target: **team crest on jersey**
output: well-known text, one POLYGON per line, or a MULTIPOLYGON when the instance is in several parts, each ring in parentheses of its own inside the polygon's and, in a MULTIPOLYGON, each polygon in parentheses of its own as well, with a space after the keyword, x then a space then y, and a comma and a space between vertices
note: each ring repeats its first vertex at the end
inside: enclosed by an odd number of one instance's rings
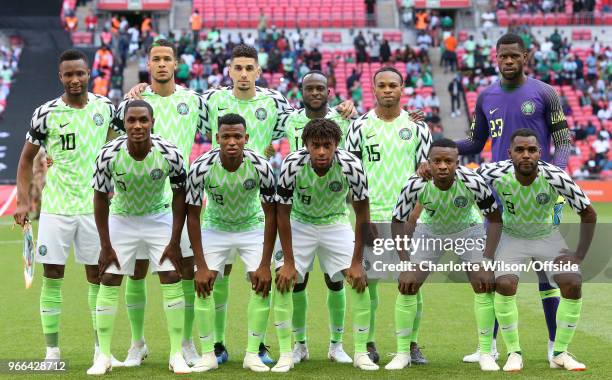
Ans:
POLYGON ((267 117, 267 111, 263 108, 259 108, 255 111, 255 115, 258 120, 262 121, 266 119, 267 117))
POLYGON ((100 113, 97 113, 93 116, 93 120, 97 127, 98 126, 102 126, 104 123, 104 118, 100 113))
POLYGON ((189 112, 189 108, 187 104, 183 102, 182 102, 177 105, 177 112, 181 115, 187 115, 189 112))
POLYGON ((282 260, 284 255, 282 250, 279 250, 275 252, 274 257, 276 261, 278 261, 282 260))
POLYGON ((528 116, 534 114, 536 109, 536 106, 534 102, 530 100, 523 102, 521 106, 521 110, 523 114, 528 116))
POLYGON ((154 169, 150 172, 150 176, 152 180, 158 180, 162 178, 163 177, 163 173, 161 169, 154 169))
POLYGON ((47 253, 47 249, 46 245, 41 245, 39 248, 39 252, 40 256, 45 256, 47 253))
POLYGON ((251 190, 256 187, 255 186, 256 184, 254 179, 248 179, 244 181, 243 186, 245 190, 251 190))
POLYGON ((333 181, 328 186, 330 191, 335 192, 339 192, 342 190, 342 186, 341 182, 337 181, 333 181))
POLYGON ((410 129, 408 128, 402 128, 399 132, 399 137, 403 140, 408 140, 412 137, 412 133, 410 129))
POLYGON ((544 193, 540 193, 536 196, 536 200, 538 204, 543 205, 547 204, 550 200, 550 196, 548 194, 544 193))
POLYGON ((456 207, 459 208, 463 208, 467 206, 468 201, 466 197, 462 196, 459 196, 455 198, 453 202, 456 207))

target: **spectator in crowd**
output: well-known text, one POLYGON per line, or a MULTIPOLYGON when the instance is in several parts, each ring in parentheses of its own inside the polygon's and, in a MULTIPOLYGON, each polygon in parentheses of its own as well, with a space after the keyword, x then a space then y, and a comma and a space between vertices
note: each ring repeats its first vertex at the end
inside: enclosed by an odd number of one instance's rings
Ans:
POLYGON ((78 19, 75 14, 72 10, 66 15, 65 20, 65 28, 68 32, 72 32, 71 33, 76 31, 78 27, 78 19))
POLYGON ((107 74, 105 71, 101 71, 96 77, 93 82, 93 87, 92 91, 93 93, 98 95, 107 96, 109 91, 109 79, 107 78, 107 74))
POLYGON ((87 15, 85 19, 85 23, 86 29, 89 32, 95 32, 97 27, 98 19, 93 10, 90 10, 87 15))
POLYGON ((190 21, 192 33, 192 40, 196 45, 199 40, 199 36, 202 26, 202 18, 199 13, 199 12, 196 8, 190 17, 190 21))
POLYGON ((113 68, 110 83, 110 90, 108 96, 115 106, 116 108, 123 99, 123 83, 124 79, 123 74, 123 68, 116 64, 113 68))
POLYGON ((589 179, 590 175, 589 169, 587 164, 585 164, 580 167, 577 167, 572 173, 572 177, 577 180, 584 180, 589 179))
POLYGON ((609 134, 600 132, 597 137, 597 139, 593 141, 591 145, 595 154, 595 160, 599 166, 605 166, 605 161, 607 157, 610 147, 609 138, 609 134))
POLYGON ((386 63, 388 63, 390 60, 392 52, 388 41, 387 39, 383 39, 383 41, 380 47, 380 56, 381 62, 386 63))
POLYGON ((464 91, 460 76, 458 75, 448 84, 448 91, 451 97, 451 106, 452 114, 451 112, 452 117, 456 117, 461 114, 460 110, 461 106, 461 99, 464 95, 464 91))
POLYGON ((363 35, 362 31, 360 30, 354 40, 354 46, 356 53, 356 57, 357 63, 361 63, 366 62, 367 56, 366 50, 367 46, 367 43, 364 36, 363 35))
POLYGON ((457 46, 457 41, 453 33, 449 33, 447 37, 443 41, 444 50, 443 57, 443 62, 444 72, 447 73, 450 66, 451 72, 455 72, 457 64, 457 56, 456 52, 457 46))

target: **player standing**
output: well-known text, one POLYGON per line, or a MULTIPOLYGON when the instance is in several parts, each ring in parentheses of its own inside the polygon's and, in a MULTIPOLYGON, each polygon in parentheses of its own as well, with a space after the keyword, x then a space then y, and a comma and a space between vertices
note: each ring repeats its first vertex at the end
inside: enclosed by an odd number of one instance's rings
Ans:
MULTIPOLYGON (((270 305, 268 294, 271 282, 270 265, 276 232, 276 216, 274 178, 271 166, 265 158, 251 150, 244 148, 249 139, 245 118, 235 114, 226 114, 219 119, 219 127, 216 137, 218 147, 202 155, 191 166, 188 182, 188 228, 197 267, 195 278, 197 292, 196 311, 199 317, 199 330, 203 353, 202 360, 194 366, 195 371, 206 371, 217 367, 217 359, 214 354, 214 301, 209 294, 217 278, 227 276, 223 271, 228 260, 232 258, 231 251, 235 249, 243 262, 252 287, 247 313, 248 327, 248 341, 243 367, 258 372, 265 372, 270 370, 258 355, 259 347, 266 329, 270 305), (200 217, 204 195, 208 200, 204 215, 204 227, 200 229, 200 217)), ((291 312, 289 307, 282 319, 284 332, 289 342, 287 350, 289 362, 287 367, 282 354, 276 367, 283 372, 291 368, 290 327, 291 312)), ((277 275, 277 281, 289 287, 292 275, 284 276, 285 270, 277 275)), ((281 297, 286 306, 290 306, 290 292, 285 291, 281 297)), ((283 334, 279 328, 279 336, 283 334)))
MULTIPOLYGON (((334 108, 328 108, 328 98, 329 94, 328 79, 323 72, 313 70, 303 76, 301 90, 304 108, 283 114, 279 121, 279 128, 284 131, 290 145, 291 153, 303 148, 301 136, 307 123, 314 119, 320 119, 324 118, 333 121, 341 128, 342 136, 338 148, 343 148, 346 135, 351 120, 345 118, 334 108)), ((328 356, 331 360, 342 363, 351 363, 352 359, 343 351, 342 342, 346 303, 346 296, 343 281, 333 282, 326 273, 324 277, 328 290, 327 301, 330 323, 330 344, 328 356)), ((306 287, 309 275, 307 271, 304 275, 303 282, 296 283, 293 289, 293 330, 296 343, 293 350, 293 362, 297 363, 307 359, 309 355, 306 343, 306 313, 308 304, 306 287)))
MULTIPOLYGON (((277 267, 287 262, 287 253, 293 259, 301 282, 312 268, 316 250, 327 282, 342 285, 343 276, 352 285, 353 319, 355 338, 355 367, 365 370, 377 370, 378 366, 369 359, 366 345, 370 320, 370 300, 365 272, 362 263, 362 240, 361 227, 369 221, 369 208, 367 182, 360 159, 348 152, 337 148, 342 136, 341 130, 333 121, 325 119, 315 119, 308 122, 304 128, 302 136, 306 147, 288 155, 283 163, 278 188, 278 226, 282 249, 275 258, 277 267), (356 219, 355 233, 349 226, 346 198, 351 190, 356 219)), ((341 341, 331 342, 328 356, 339 347, 343 353, 341 341)))
MULTIPOLYGON (((186 172, 189 166, 189 159, 197 131, 204 133, 203 126, 204 105, 201 96, 196 93, 175 84, 174 74, 178 64, 174 45, 167 40, 159 39, 152 44, 148 52, 148 68, 152 84, 140 91, 139 96, 150 104, 156 116, 155 123, 155 133, 178 147, 183 157, 186 172)), ((146 285, 146 276, 149 262, 144 251, 138 255, 134 274, 127 279, 125 298, 132 335, 132 343, 125 361, 126 366, 139 366, 149 352, 144 337, 144 317, 147 298, 146 285)), ((188 365, 194 365, 199 357, 193 341, 194 305, 195 294, 194 281, 194 262, 187 232, 185 227, 181 241, 182 262, 181 269, 182 284, 185 297, 185 322, 183 331, 182 352, 188 365)), ((120 104, 114 124, 120 129, 124 128, 124 111, 126 104, 131 100, 127 99, 120 104)), ((166 203, 171 204, 172 192, 169 181, 166 186, 166 203)))
MULTIPOLYGON (((87 58, 84 53, 71 49, 63 52, 59 59, 59 77, 65 92, 59 97, 47 102, 35 110, 21 155, 17 175, 18 203, 14 218, 18 224, 23 225, 30 209, 29 187, 31 182, 33 161, 41 146, 45 147, 47 154, 54 158, 54 165, 48 169, 45 186, 43 190, 36 261, 43 264, 43 281, 40 298, 41 321, 47 347, 46 360, 60 360, 59 337, 59 327, 62 304, 62 286, 65 268, 70 248, 74 244, 76 263, 84 264, 88 285, 88 304, 92 316, 94 331, 96 330, 95 306, 99 290, 98 261, 100 247, 93 214, 93 191, 89 185, 94 172, 93 163, 99 150, 104 145, 115 112, 112 103, 107 98, 86 92, 90 75, 87 58)), ((94 362, 99 353, 98 339, 96 335, 94 362)), ((113 358, 113 365, 117 366, 121 364, 113 358)))
MULTIPOLYGON (((495 191, 504 206, 503 219, 503 231, 495 259, 504 264, 520 264, 531 258, 545 262, 580 264, 585 258, 593 237, 597 217, 589 199, 575 182, 560 168, 540 160, 541 150, 536 132, 530 129, 518 129, 510 137, 509 160, 483 165, 478 171, 495 191), (558 229, 553 224, 555 200, 562 195, 581 218, 579 242, 575 252, 570 252, 558 229)), ((557 332, 550 364, 551 368, 564 368, 568 370, 585 370, 586 366, 566 351, 572 340, 580 316, 582 303, 580 271, 560 269, 546 271, 546 276, 560 287, 561 298, 556 315, 557 332)), ((495 272, 496 282, 495 311, 509 355, 503 371, 520 371, 523 364, 518 332, 518 314, 516 295, 520 272, 513 272, 503 269, 495 272)))
MULTIPOLYGON (((249 128, 249 138, 246 148, 251 149, 262 156, 273 140, 284 137, 284 132, 280 127, 279 119, 282 115, 293 110, 286 98, 278 91, 272 89, 256 87, 255 82, 261 74, 261 69, 258 62, 258 54, 256 49, 248 45, 240 44, 233 49, 232 53, 229 74, 234 86, 220 89, 210 89, 204 93, 206 115, 204 121, 206 131, 212 138, 213 146, 217 145, 214 137, 218 130, 218 117, 230 113, 234 113, 244 117, 249 128)), ((229 297, 229 275, 231 271, 231 259, 225 269, 225 276, 215 281, 214 296, 216 313, 215 324, 215 349, 220 363, 228 360, 228 355, 225 346, 225 331, 227 315, 227 304, 229 297)), ((341 115, 348 117, 355 111, 352 102, 346 102, 337 107, 341 115)), ((272 360, 267 353, 267 349, 262 341, 260 348, 260 355, 264 361, 269 364, 272 360)))
MULTIPOLYGON (((570 134, 559 97, 551 86, 536 79, 528 77, 523 73, 527 58, 527 52, 521 37, 514 34, 505 34, 497 42, 497 63, 502 78, 484 90, 478 97, 469 138, 458 142, 459 153, 463 155, 477 154, 481 152, 488 138, 492 138, 492 162, 506 160, 512 133, 523 126, 535 131, 542 148, 541 159, 565 170, 571 147, 570 134), (550 154, 552 138, 554 149, 554 156, 550 154)), ((549 335, 548 358, 551 358, 556 329, 555 320, 556 311, 559 303, 559 290, 551 285, 543 273, 538 272, 540 293, 549 335)), ((478 351, 463 358, 468 362, 478 362, 478 351)), ((556 208, 557 224, 562 212, 562 198, 556 208)))
MULTIPOLYGON (((422 122, 413 122, 407 112, 401 109, 400 102, 403 86, 403 77, 400 72, 392 67, 383 67, 376 72, 373 77, 375 95, 377 100, 376 108, 355 120, 350 126, 346 140, 346 149, 361 159, 368 179, 370 199, 370 217, 372 222, 388 223, 392 217, 392 213, 397 201, 397 197, 407 180, 426 159, 432 139, 428 126, 422 122)), ((368 285, 371 301, 371 317, 368 341, 368 350, 374 363, 380 359, 374 343, 375 315, 378 303, 377 281, 369 281, 368 285)), ((422 298, 419 292, 418 303, 419 311, 416 316, 411 339, 411 357, 414 364, 423 364, 427 362, 421 353, 417 343, 422 307, 422 298)))
MULTIPOLYGON (((461 261, 479 265, 485 261, 492 261, 501 233, 501 215, 491 191, 481 176, 466 168, 458 165, 458 152, 456 144, 452 140, 440 139, 431 145, 428 160, 432 172, 433 180, 428 182, 417 175, 411 176, 402 190, 393 214, 393 228, 395 236, 399 236, 403 226, 399 223, 407 222, 418 201, 424 208, 425 212, 421 214, 416 230, 408 232, 407 236, 418 243, 414 252, 398 250, 402 261, 414 263, 416 270, 403 272, 399 276, 398 283, 399 294, 396 301, 395 312, 395 325, 397 344, 397 353, 393 359, 385 368, 391 370, 401 369, 411 364, 410 349, 410 340, 414 318, 417 312, 417 293, 428 275, 428 271, 421 270, 421 263, 437 263, 444 253, 443 247, 436 248, 436 242, 451 240, 456 243, 455 252, 461 261), (486 236, 478 209, 483 213, 487 220, 486 236), (472 248, 468 248, 470 240, 472 248)), ((494 307, 494 276, 493 271, 482 268, 466 272, 475 293, 474 308, 478 328, 481 351, 480 362, 481 369, 485 371, 495 371, 500 370, 491 352, 495 316, 494 307)))
POLYGON ((125 106, 124 124, 126 133, 105 145, 96 160, 96 168, 93 181, 95 218, 101 245, 100 266, 101 285, 96 305, 97 328, 101 353, 87 373, 91 375, 102 375, 111 370, 110 349, 121 283, 124 275, 133 275, 138 252, 146 252, 160 280, 171 346, 170 350, 169 369, 176 373, 188 373, 192 372, 181 354, 181 341, 183 334, 185 300, 179 272, 181 257, 180 239, 185 218, 185 188, 186 174, 182 157, 178 148, 163 138, 151 134, 154 124, 153 108, 143 100, 134 100, 125 106), (167 177, 170 181, 173 191, 171 211, 166 199, 165 192, 167 177), (108 195, 114 188, 112 203, 108 195))

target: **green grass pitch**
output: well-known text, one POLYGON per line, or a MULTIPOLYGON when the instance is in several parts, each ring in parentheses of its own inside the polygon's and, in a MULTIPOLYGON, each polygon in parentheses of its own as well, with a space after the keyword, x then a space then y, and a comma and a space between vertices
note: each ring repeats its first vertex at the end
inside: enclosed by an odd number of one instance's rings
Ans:
MULTIPOLYGON (((521 344, 524 351, 525 369, 519 374, 481 373, 478 365, 461 363, 462 356, 473 351, 477 343, 476 328, 473 313, 473 296, 468 284, 430 283, 424 286, 424 311, 419 342, 431 364, 393 372, 382 370, 368 374, 352 367, 329 362, 326 357, 329 337, 326 304, 326 290, 319 268, 312 274, 309 285, 308 336, 311 359, 296 366, 294 370, 284 375, 247 373, 241 366, 246 342, 246 310, 249 287, 243 276, 243 267, 238 265, 232 274, 227 335, 227 345, 230 355, 230 361, 211 373, 183 378, 205 377, 210 378, 334 378, 403 378, 408 376, 422 378, 580 378, 609 378, 612 371, 610 356, 612 344, 612 328, 609 321, 612 310, 612 284, 586 284, 583 288, 584 301, 582 317, 570 351, 587 364, 589 370, 583 374, 549 369, 546 359, 547 332, 536 284, 527 283, 520 285, 519 302, 521 344)), ((2 283, 3 289, 0 305, 0 360, 37 360, 44 357, 44 344, 38 311, 42 266, 37 265, 35 282, 31 289, 25 290, 23 284, 20 229, 11 229, 11 219, 2 217, 0 228, 2 283)), ((69 360, 69 371, 61 375, 41 375, 37 377, 84 378, 93 356, 93 339, 91 322, 87 306, 87 292, 84 270, 70 258, 63 289, 63 306, 60 331, 60 344, 63 358, 69 360)), ((153 378, 170 376, 167 366, 169 344, 161 302, 160 288, 156 276, 149 276, 145 334, 150 353, 142 367, 133 369, 117 368, 107 378, 153 378)), ((381 284, 379 288, 380 303, 377 315, 376 339, 383 367, 391 358, 388 354, 395 351, 394 328, 394 303, 397 292, 394 284, 381 284)), ((123 360, 129 347, 129 329, 125 308, 121 299, 112 348, 115 356, 123 360)), ((595 205, 600 222, 612 222, 612 203, 595 205)), ((274 358, 279 357, 274 329, 271 320, 267 340, 274 358)), ((345 349, 352 357, 351 317, 346 320, 345 349)), ((565 221, 578 221, 575 215, 565 206, 565 221)), ((35 375, 12 375, 0 373, 3 378, 29 378, 35 375)), ((503 365, 505 348, 500 335, 498 343, 503 365)))

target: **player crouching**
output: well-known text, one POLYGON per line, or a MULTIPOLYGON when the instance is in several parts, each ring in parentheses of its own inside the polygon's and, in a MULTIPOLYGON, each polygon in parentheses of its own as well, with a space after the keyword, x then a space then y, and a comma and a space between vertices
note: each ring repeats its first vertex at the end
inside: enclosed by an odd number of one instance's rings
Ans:
POLYGON ((95 219, 101 244, 100 263, 101 285, 96 306, 97 329, 101 353, 87 373, 91 375, 101 375, 111 370, 110 349, 121 282, 124 275, 133 275, 137 253, 144 248, 160 280, 171 345, 169 369, 177 373, 191 373, 181 354, 181 344, 185 305, 183 289, 180 280, 180 238, 185 217, 185 194, 184 187, 186 175, 181 154, 173 144, 151 133, 154 124, 153 111, 148 102, 137 100, 126 104, 125 115, 126 134, 106 144, 98 156, 93 182, 95 219), (167 177, 173 189, 172 212, 164 199, 164 191, 167 177), (114 194, 111 202, 108 197, 114 186, 114 194))
POLYGON ((411 176, 401 192, 393 214, 393 232, 396 237, 406 234, 412 241, 415 250, 410 256, 408 251, 398 249, 400 259, 405 262, 410 261, 415 269, 399 273, 398 284, 399 294, 396 299, 395 314, 397 353, 385 369, 394 370, 405 368, 411 364, 410 349, 410 340, 417 308, 417 293, 429 274, 425 267, 428 262, 437 263, 444 252, 440 244, 436 248, 436 242, 450 239, 465 246, 465 252, 455 251, 461 260, 474 265, 467 274, 475 294, 474 309, 478 327, 481 353, 480 358, 481 369, 485 371, 498 371, 499 367, 491 353, 494 323, 494 280, 493 271, 484 269, 483 262, 492 260, 501 234, 501 216, 491 191, 481 176, 458 164, 458 151, 455 143, 447 138, 432 143, 428 157, 428 162, 431 169, 433 180, 427 181, 417 175, 411 176), (423 208, 416 230, 413 222, 404 225, 419 202, 423 208), (486 236, 478 209, 483 213, 488 222, 486 236), (472 241, 472 249, 467 249, 468 241, 472 241))
POLYGON ((502 235, 495 259, 506 266, 495 272, 496 282, 495 311, 509 355, 503 371, 520 371, 523 365, 518 329, 518 314, 516 295, 520 272, 511 267, 517 264, 523 264, 532 258, 547 264, 566 264, 557 268, 553 267, 546 271, 547 279, 560 287, 561 297, 556 316, 557 328, 550 367, 577 371, 586 370, 586 365, 577 361, 567 350, 575 332, 582 308, 581 288, 582 282, 579 266, 586 256, 593 237, 597 217, 590 201, 579 186, 562 169, 540 160, 541 148, 536 134, 531 129, 519 129, 510 136, 509 160, 484 165, 477 171, 496 192, 504 206, 502 235), (575 252, 570 252, 558 229, 553 226, 553 216, 556 201, 559 195, 564 197, 581 219, 579 242, 575 252), (568 267, 569 263, 576 268, 568 267))
POLYGON ((278 205, 278 226, 280 240, 284 257, 276 257, 276 266, 283 268, 294 259, 300 282, 312 268, 316 251, 323 271, 335 283, 345 278, 351 286, 355 349, 354 366, 364 370, 377 370, 378 366, 368 357, 367 344, 370 319, 370 301, 365 272, 362 263, 362 238, 359 227, 369 222, 369 206, 367 182, 361 162, 357 157, 345 150, 337 149, 342 133, 336 123, 327 119, 314 119, 307 123, 302 134, 302 139, 306 147, 287 156, 282 165, 277 193, 278 205), (356 233, 350 228, 346 198, 350 190, 352 194, 353 206, 356 216, 356 233))
MULTIPOLYGON (((190 169, 187 187, 188 219, 188 230, 196 264, 195 284, 197 294, 195 310, 202 347, 202 359, 193 366, 193 372, 202 372, 217 368, 217 360, 214 353, 214 337, 215 305, 211 294, 216 277, 223 274, 225 266, 232 257, 232 250, 237 250, 252 285, 247 312, 248 339, 243 368, 258 372, 270 371, 257 353, 266 329, 270 305, 269 293, 271 285, 270 265, 276 232, 276 217, 274 177, 270 163, 263 156, 244 148, 249 139, 245 118, 231 113, 219 118, 219 126, 216 139, 219 146, 196 159, 190 169), (208 201, 204 214, 204 225, 200 230, 200 215, 205 194, 208 201)), ((290 344, 284 351, 281 343, 281 358, 272 370, 283 372, 292 368, 290 344)), ((289 272, 288 278, 280 279, 277 275, 277 285, 284 290, 290 285, 292 276, 289 272)), ((291 310, 287 309, 288 314, 282 320, 291 321, 291 310)), ((289 336, 291 327, 288 323, 285 334, 289 336)))

